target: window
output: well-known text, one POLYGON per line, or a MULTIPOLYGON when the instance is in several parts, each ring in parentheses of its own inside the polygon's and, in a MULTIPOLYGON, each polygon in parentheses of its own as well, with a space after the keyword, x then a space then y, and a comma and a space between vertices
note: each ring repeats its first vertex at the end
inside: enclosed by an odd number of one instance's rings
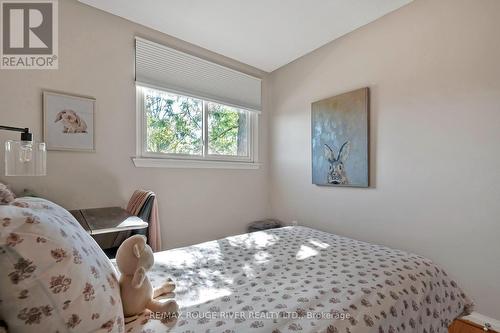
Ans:
POLYGON ((259 113, 263 111, 262 104, 262 79, 157 43, 136 36, 135 43, 135 81, 137 89, 137 157, 132 160, 137 167, 224 168, 255 169, 259 167, 258 158, 258 123, 259 113))
POLYGON ((185 96, 151 88, 138 87, 138 112, 142 125, 140 129, 141 145, 140 155, 147 158, 156 158, 211 161, 254 162, 254 143, 256 135, 254 131, 257 120, 257 113, 192 97, 185 96))
POLYGON ((203 154, 203 101, 196 99, 162 92, 149 89, 144 89, 144 106, 146 143, 145 148, 145 153, 169 154, 199 156, 203 154))

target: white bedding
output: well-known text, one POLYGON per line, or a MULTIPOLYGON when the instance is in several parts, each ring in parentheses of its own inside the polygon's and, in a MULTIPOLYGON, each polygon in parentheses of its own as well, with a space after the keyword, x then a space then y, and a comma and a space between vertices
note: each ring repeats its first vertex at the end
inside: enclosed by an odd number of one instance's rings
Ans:
POLYGON ((174 332, 222 332, 226 333, 259 332, 343 332, 350 333, 373 332, 447 332, 448 325, 457 317, 471 310, 473 304, 445 272, 428 259, 401 251, 358 241, 303 227, 289 227, 237 236, 155 254, 156 263, 149 275, 153 285, 159 285, 169 276, 177 283, 176 298, 180 306, 181 314, 175 325, 169 328, 157 320, 150 320, 148 312, 126 326, 126 331, 137 333, 174 332))

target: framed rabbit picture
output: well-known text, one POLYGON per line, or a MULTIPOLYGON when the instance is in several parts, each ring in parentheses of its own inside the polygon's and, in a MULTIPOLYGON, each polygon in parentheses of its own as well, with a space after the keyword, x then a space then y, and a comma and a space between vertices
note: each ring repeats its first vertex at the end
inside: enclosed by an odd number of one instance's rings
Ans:
POLYGON ((43 91, 43 105, 44 139, 48 150, 75 151, 84 152, 95 152, 95 113, 96 99, 82 96, 64 94, 48 91, 43 91))

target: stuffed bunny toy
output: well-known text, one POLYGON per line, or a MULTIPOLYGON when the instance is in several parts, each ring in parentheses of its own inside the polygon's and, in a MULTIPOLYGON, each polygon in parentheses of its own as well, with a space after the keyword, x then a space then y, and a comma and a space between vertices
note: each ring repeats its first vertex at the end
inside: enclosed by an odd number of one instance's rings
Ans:
POLYGON ((175 285, 172 280, 168 279, 160 288, 153 290, 152 286, 146 274, 154 264, 154 256, 151 248, 146 243, 146 238, 142 235, 135 235, 123 241, 118 250, 116 256, 116 262, 121 275, 119 281, 121 297, 125 317, 128 317, 140 314, 146 309, 152 311, 158 318, 168 322, 171 318, 175 318, 178 310, 178 306, 175 300, 171 299, 166 302, 161 302, 155 298, 173 292, 175 285))

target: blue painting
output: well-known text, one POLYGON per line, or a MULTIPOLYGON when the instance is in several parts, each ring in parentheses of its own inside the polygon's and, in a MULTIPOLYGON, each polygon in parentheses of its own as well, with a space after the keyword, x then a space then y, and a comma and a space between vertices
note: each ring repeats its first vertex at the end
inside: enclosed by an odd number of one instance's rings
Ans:
POLYGON ((312 184, 332 186, 369 187, 368 135, 369 89, 364 88, 312 103, 312 124, 312 184))

